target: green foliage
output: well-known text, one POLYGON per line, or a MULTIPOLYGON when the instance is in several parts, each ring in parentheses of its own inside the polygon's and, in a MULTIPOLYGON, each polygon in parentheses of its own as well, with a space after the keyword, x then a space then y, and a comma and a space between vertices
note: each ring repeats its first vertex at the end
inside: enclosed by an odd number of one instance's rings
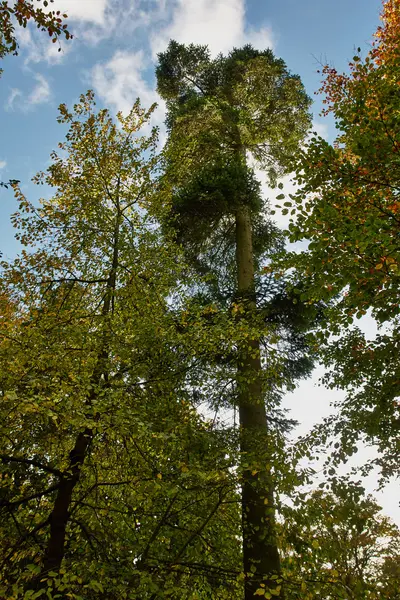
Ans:
POLYGON ((341 445, 337 452, 332 453, 331 460, 336 463, 354 451, 359 439, 372 446, 378 451, 377 457, 363 466, 363 472, 368 473, 372 468, 377 466, 381 473, 381 484, 389 478, 398 474, 400 468, 399 459, 399 438, 398 434, 400 422, 398 392, 399 371, 398 356, 398 333, 396 329, 377 335, 373 341, 366 341, 360 329, 354 328, 329 346, 324 353, 324 360, 327 365, 335 364, 335 370, 326 375, 324 383, 332 388, 346 387, 346 397, 340 404, 340 416, 329 420, 329 426, 341 441, 341 445), (353 426, 357 423, 357 429, 353 426))
POLYGON ((196 170, 204 164, 208 167, 213 163, 213 157, 220 161, 222 155, 227 164, 237 161, 237 152, 244 149, 252 154, 262 167, 268 170, 272 182, 289 168, 289 163, 297 149, 299 141, 304 137, 310 125, 310 116, 308 110, 310 103, 298 76, 290 75, 283 60, 275 58, 270 50, 260 52, 249 46, 234 50, 226 57, 221 55, 212 60, 207 49, 201 46, 185 46, 172 41, 166 52, 160 54, 157 72, 158 91, 167 101, 170 142, 177 154, 173 169, 174 180, 180 177, 179 162, 184 158, 182 168, 187 169, 195 160, 196 170))
POLYGON ((214 424, 199 417, 192 401, 192 390, 198 378, 192 356, 195 337, 199 347, 212 343, 194 323, 188 333, 177 327, 176 309, 184 300, 178 286, 182 265, 179 250, 162 238, 153 214, 158 208, 153 196, 157 159, 155 155, 156 133, 141 137, 140 130, 151 115, 136 104, 129 115, 114 122, 106 110, 95 111, 93 94, 89 92, 71 111, 62 104, 59 119, 70 127, 65 140, 54 154, 48 170, 34 179, 52 186, 55 194, 36 209, 16 187, 19 208, 13 218, 19 238, 26 247, 12 263, 2 262, 1 297, 2 312, 0 353, 1 471, 0 595, 5 598, 39 597, 48 589, 51 597, 94 598, 152 598, 162 594, 174 598, 209 597, 214 594, 232 598, 241 585, 235 581, 240 570, 239 520, 234 466, 236 449, 227 432, 214 432, 214 424), (175 311, 169 303, 173 296, 175 311))
POLYGON ((219 237, 227 238, 229 228, 232 228, 232 221, 237 210, 243 204, 248 205, 251 211, 255 213, 260 211, 262 204, 259 186, 253 172, 245 165, 236 162, 226 163, 222 157, 213 164, 207 165, 202 169, 194 173, 188 185, 177 190, 173 197, 170 218, 167 223, 175 231, 178 242, 182 244, 193 262, 204 250, 206 240, 213 236, 213 232, 218 232, 219 237))
POLYGON ((168 52, 159 54, 159 62, 156 72, 158 84, 158 91, 162 97, 167 100, 174 100, 178 97, 188 97, 193 90, 193 84, 205 90, 210 88, 213 89, 215 85, 213 79, 208 79, 211 74, 210 63, 210 53, 207 46, 201 46, 192 44, 188 46, 183 45, 173 40, 169 43, 168 52))
MULTIPOLYGON (((324 68, 325 82, 322 89, 328 108, 326 112, 333 112, 340 132, 333 146, 318 136, 314 137, 301 155, 297 168, 298 182, 303 186, 295 199, 297 206, 296 222, 290 226, 290 238, 293 242, 306 238, 309 242, 309 251, 300 257, 299 263, 308 276, 314 291, 329 286, 330 295, 341 294, 337 318, 343 323, 355 316, 361 316, 370 306, 378 322, 390 320, 398 315, 397 231, 398 225, 397 213, 399 170, 397 158, 399 99, 397 82, 399 66, 398 53, 383 41, 376 43, 364 60, 360 58, 350 65, 350 75, 340 74, 328 67, 324 68)), ((385 31, 393 33, 394 40, 398 39, 398 30, 386 14, 385 31)))
POLYGON ((293 153, 310 125, 310 117, 307 111, 310 101, 305 94, 298 77, 290 74, 282 60, 275 58, 270 50, 261 52, 249 46, 234 50, 226 57, 221 55, 212 60, 206 47, 193 45, 185 46, 172 41, 166 52, 160 54, 157 72, 158 91, 167 100, 169 136, 164 155, 165 169, 164 185, 172 191, 172 224, 191 259, 198 259, 207 253, 207 240, 212 240, 208 247, 223 245, 229 251, 224 241, 231 237, 230 247, 234 246, 233 230, 235 214, 239 206, 247 205, 252 213, 255 255, 261 255, 266 243, 274 244, 272 237, 279 237, 262 213, 267 213, 253 169, 246 164, 245 155, 248 151, 263 166, 269 170, 272 183, 280 173, 288 171, 293 153))
MULTIPOLYGON (((158 90, 167 102, 169 138, 161 158, 156 155, 157 131, 141 135, 152 114, 136 103, 128 117, 97 109, 90 91, 71 109, 61 104, 59 119, 69 130, 46 171, 33 179, 52 187, 54 196, 35 207, 11 181, 19 206, 12 219, 23 250, 14 261, 0 263, 0 596, 6 600, 71 598, 77 600, 236 599, 251 598, 396 600, 398 596, 400 533, 359 485, 338 479, 334 468, 356 450, 359 438, 378 445, 384 478, 398 470, 398 410, 397 194, 396 131, 398 64, 398 14, 389 0, 379 42, 365 61, 355 56, 350 79, 327 69, 327 93, 343 132, 334 146, 317 137, 295 158, 310 124, 309 101, 299 79, 269 50, 262 52, 247 46, 212 59, 207 47, 170 43, 157 68, 158 90), (349 390, 338 417, 315 430, 303 447, 290 445, 286 437, 293 424, 281 408, 281 397, 311 372, 316 352, 335 369, 325 378, 328 385, 349 390), (291 240, 310 239, 307 251, 282 259, 290 274, 273 260, 284 253, 284 236, 272 222, 249 156, 269 174, 272 185, 296 163, 302 191, 285 204, 287 211, 295 202, 298 219, 290 225, 291 240), (310 472, 299 465, 305 454, 311 454, 334 433, 338 438, 325 467, 331 490, 299 493, 310 472), (370 307, 379 321, 392 326, 368 343, 358 329, 342 330, 370 307), (332 343, 326 343, 330 332, 343 334, 332 343), (311 339, 310 329, 323 326, 311 339)), ((10 28, 7 49, 17 50, 14 29, 10 28)), ((19 23, 23 25, 37 13, 21 12, 19 23)), ((11 11, 0 3, 6 23, 11 11)))
MULTIPOLYGON (((235 220, 239 208, 246 206, 251 216, 253 259, 256 267, 283 246, 283 236, 269 218, 269 209, 263 198, 253 169, 246 164, 245 151, 255 153, 256 139, 247 147, 249 129, 243 125, 253 119, 252 128, 260 133, 260 124, 269 119, 269 128, 265 135, 265 145, 256 150, 274 165, 275 173, 288 170, 291 153, 309 126, 309 101, 297 77, 290 74, 282 60, 275 58, 270 50, 261 52, 249 46, 234 50, 226 57, 220 55, 213 61, 206 47, 191 45, 185 46, 172 41, 165 53, 160 54, 157 75, 159 93, 167 100, 169 136, 163 158, 164 173, 161 184, 171 192, 170 212, 164 217, 164 229, 173 231, 195 271, 206 277, 201 282, 197 281, 193 292, 197 300, 206 304, 213 303, 221 310, 229 310, 238 322, 243 311, 237 292, 237 245, 235 220), (284 139, 285 157, 276 154, 271 139, 274 134, 284 139), (290 111, 298 116, 295 128, 287 115, 290 111)), ((252 315, 251 331, 268 347, 270 369, 265 375, 265 385, 272 400, 271 411, 283 389, 293 386, 293 380, 310 372, 312 361, 304 334, 316 315, 312 307, 300 326, 300 313, 306 314, 305 306, 289 293, 284 282, 265 272, 255 274, 257 309, 252 315), (279 348, 272 349, 279 339, 279 348)), ((230 343, 225 360, 220 348, 216 356, 224 363, 235 369, 235 354, 230 343)), ((237 338, 237 333, 226 323, 231 335, 237 338)))

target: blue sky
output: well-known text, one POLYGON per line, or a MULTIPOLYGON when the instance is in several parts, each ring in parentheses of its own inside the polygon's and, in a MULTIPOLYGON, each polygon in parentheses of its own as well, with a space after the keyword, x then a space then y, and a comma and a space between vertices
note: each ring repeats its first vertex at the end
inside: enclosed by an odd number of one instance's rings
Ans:
MULTIPOLYGON (((186 43, 208 44, 213 53, 228 52, 234 46, 250 43, 261 49, 272 47, 276 54, 284 59, 291 71, 300 74, 310 96, 314 98, 314 126, 321 135, 333 139, 335 132, 332 120, 320 117, 321 99, 313 94, 320 86, 319 62, 328 62, 343 71, 359 45, 366 54, 379 21, 381 0, 55 0, 54 8, 64 10, 69 14, 69 28, 75 38, 69 42, 62 41, 62 52, 58 53, 56 45, 51 44, 48 37, 32 28, 19 30, 20 54, 3 60, 4 73, 0 81, 0 179, 16 178, 21 180, 23 190, 31 200, 37 200, 44 189, 29 184, 31 177, 39 170, 45 169, 51 152, 63 138, 65 131, 56 121, 58 104, 63 103, 72 104, 89 88, 95 90, 99 104, 115 110, 128 111, 138 95, 146 107, 158 100, 154 87, 154 64, 157 53, 165 48, 170 38, 186 43)), ((302 433, 329 411, 329 404, 339 393, 316 387, 317 374, 287 399, 295 417, 302 421, 302 433)), ((18 249, 8 217, 15 208, 12 192, 0 188, 0 251, 7 257, 13 256, 18 249)), ((378 496, 387 513, 393 515, 400 523, 400 514, 390 490, 378 496)), ((156 123, 163 125, 162 103, 155 116, 156 123)), ((366 328, 374 330, 371 322, 366 328)), ((374 487, 371 479, 368 488, 374 487)))

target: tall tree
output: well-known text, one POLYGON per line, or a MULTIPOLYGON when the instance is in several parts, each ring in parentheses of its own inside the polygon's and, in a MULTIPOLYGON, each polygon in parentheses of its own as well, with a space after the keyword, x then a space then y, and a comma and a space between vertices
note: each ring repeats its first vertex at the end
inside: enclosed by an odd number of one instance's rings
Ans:
POLYGON ((293 204, 297 219, 289 226, 291 242, 308 239, 308 249, 291 257, 290 266, 296 265, 301 277, 309 283, 308 299, 335 299, 328 325, 330 333, 346 332, 338 342, 328 347, 325 360, 328 366, 335 365, 329 383, 349 390, 349 395, 342 405, 340 425, 334 429, 344 438, 342 448, 347 455, 355 450, 354 440, 362 436, 369 443, 378 443, 384 477, 398 472, 400 409, 398 398, 399 363, 398 359, 399 273, 399 204, 400 174, 398 157, 400 148, 399 125, 400 98, 398 88, 400 61, 398 50, 400 39, 400 1, 390 0, 383 3, 382 22, 375 35, 373 46, 363 60, 360 48, 350 64, 350 73, 343 74, 328 66, 323 68, 324 82, 321 90, 324 95, 325 111, 334 115, 339 133, 333 145, 316 135, 304 150, 297 166, 297 179, 302 188, 287 204, 293 204), (368 341, 360 330, 348 330, 354 319, 362 317, 370 310, 379 325, 386 324, 386 330, 374 341, 368 341))
POLYGON ((268 173, 270 181, 275 186, 278 176, 288 170, 292 158, 311 123, 307 110, 310 102, 298 77, 290 74, 282 60, 275 58, 270 50, 259 52, 249 46, 234 50, 226 57, 221 55, 213 60, 205 46, 185 46, 172 41, 165 53, 160 54, 157 70, 158 92, 167 101, 169 134, 166 150, 166 179, 177 194, 172 210, 180 236, 200 266, 205 254, 226 235, 233 237, 235 282, 230 299, 234 311, 238 330, 245 334, 236 338, 236 398, 240 421, 243 558, 246 600, 258 595, 283 597, 280 562, 275 530, 274 485, 271 461, 271 424, 267 417, 265 405, 266 384, 260 349, 260 317, 257 313, 256 282, 255 271, 257 260, 254 248, 253 230, 259 228, 265 239, 272 230, 262 220, 263 205, 253 170, 248 164, 248 152, 268 173))

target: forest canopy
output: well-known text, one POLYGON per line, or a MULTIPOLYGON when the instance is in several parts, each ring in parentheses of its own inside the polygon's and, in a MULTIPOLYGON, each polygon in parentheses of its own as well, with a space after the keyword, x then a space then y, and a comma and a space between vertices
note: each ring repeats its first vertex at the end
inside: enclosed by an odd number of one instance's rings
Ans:
MULTIPOLYGON (((325 65, 321 90, 327 111, 335 116, 339 135, 333 143, 311 133, 311 101, 300 79, 269 49, 259 50, 248 44, 215 57, 207 46, 171 41, 156 59, 157 91, 166 104, 166 144, 160 145, 159 130, 151 125, 156 106, 144 107, 137 98, 128 114, 99 107, 93 90, 81 95, 76 105, 59 105, 60 142, 44 169, 32 181, 52 193, 37 204, 16 179, 9 182, 18 205, 11 219, 21 249, 15 258, 0 261, 0 597, 6 599, 138 600, 177 599, 395 600, 400 597, 400 531, 361 484, 360 477, 377 468, 382 485, 399 474, 398 262, 398 195, 400 2, 387 0, 372 48, 364 58, 359 50, 344 75, 325 65), (344 390, 333 414, 300 440, 293 436, 294 423, 282 400, 321 363, 326 366, 325 385, 344 390), (273 207, 262 191, 257 170, 263 170, 276 200, 292 218, 286 232, 274 222, 273 207), (377 458, 343 476, 343 466, 362 443, 376 447, 377 458), (382 328, 374 339, 368 339, 354 320, 370 312, 382 328), (292 172, 299 187, 288 196, 281 179, 292 172), (319 474, 314 460, 322 456, 319 474)), ((0 55, 17 51, 16 25, 25 27, 30 18, 56 39, 72 37, 58 12, 46 13, 24 1, 0 3, 3 26, 0 55)))

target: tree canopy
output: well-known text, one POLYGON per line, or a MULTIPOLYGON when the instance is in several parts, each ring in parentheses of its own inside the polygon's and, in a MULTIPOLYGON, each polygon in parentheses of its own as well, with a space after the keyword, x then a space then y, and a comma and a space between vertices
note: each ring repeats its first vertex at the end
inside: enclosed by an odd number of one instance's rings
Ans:
MULTIPOLYGON (((168 301, 179 279, 179 252, 171 253, 156 231, 150 203, 157 161, 155 154, 156 132, 144 137, 139 131, 151 115, 136 103, 128 117, 119 116, 117 127, 106 110, 95 111, 93 95, 89 92, 70 112, 66 106, 60 106, 60 121, 68 124, 70 130, 46 173, 37 175, 37 183, 47 182, 58 191, 37 209, 15 188, 21 206, 13 218, 21 242, 28 248, 12 264, 3 263, 2 298, 3 307, 1 356, 2 468, 0 507, 4 516, 1 540, 2 597, 40 597, 45 588, 75 598, 148 598, 166 588, 172 597, 186 597, 192 585, 206 589, 226 572, 235 581, 236 556, 232 553, 222 568, 215 566, 211 548, 219 555, 217 547, 235 528, 234 478, 227 469, 233 459, 223 433, 212 435, 212 424, 202 420, 193 408, 187 372, 190 366, 192 346, 179 331, 168 301)), ((230 584, 224 586, 221 597, 229 596, 230 584)))
MULTIPOLYGON (((22 248, 17 257, 0 263, 0 596, 6 600, 139 600, 250 600, 256 597, 286 600, 394 600, 399 597, 400 533, 358 481, 339 476, 338 469, 364 440, 378 448, 377 459, 362 467, 364 474, 378 464, 382 482, 398 473, 399 427, 398 294, 397 165, 400 1, 387 0, 373 46, 364 59, 358 50, 346 75, 323 67, 326 110, 335 116, 339 135, 333 145, 315 135, 309 140, 310 102, 301 82, 271 50, 259 51, 248 45, 213 58, 206 46, 171 43, 159 56, 156 70, 158 91, 167 104, 165 147, 159 150, 158 131, 149 124, 155 106, 145 109, 137 99, 128 115, 97 107, 93 91, 86 92, 72 108, 61 104, 58 120, 67 131, 45 170, 34 177, 34 183, 50 187, 52 196, 35 204, 15 181, 11 182, 18 206, 11 220, 22 248), (289 437, 294 423, 282 406, 282 398, 310 373, 317 359, 329 367, 323 383, 347 390, 335 413, 298 442, 289 437), (294 169, 299 190, 284 202, 293 217, 287 233, 278 229, 256 175, 256 167, 264 170, 280 201, 285 199, 281 177, 294 169), (382 328, 371 341, 354 324, 354 319, 371 313, 382 328), (318 484, 308 460, 322 451, 326 458, 318 484), (288 251, 287 242, 307 241, 307 247, 288 251)), ((53 37, 70 36, 60 16, 20 0, 12 7, 0 1, 0 17, 5 25, 1 55, 18 50, 14 25, 26 26, 32 18, 53 37)))
POLYGON ((399 529, 386 517, 381 514, 381 510, 372 496, 367 496, 359 483, 353 483, 343 479, 337 479, 330 492, 316 490, 294 508, 288 511, 284 527, 284 561, 293 577, 288 598, 297 598, 319 600, 327 598, 343 599, 394 599, 398 597, 398 585, 396 581, 396 565, 399 557, 400 545, 399 529))

